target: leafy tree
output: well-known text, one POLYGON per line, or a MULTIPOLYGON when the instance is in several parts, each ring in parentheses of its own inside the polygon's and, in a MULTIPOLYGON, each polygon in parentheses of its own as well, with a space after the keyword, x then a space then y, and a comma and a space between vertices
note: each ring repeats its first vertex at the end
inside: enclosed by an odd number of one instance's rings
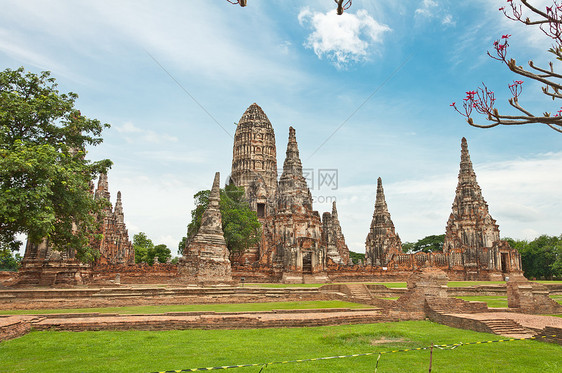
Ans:
POLYGON ((179 255, 183 255, 183 252, 187 242, 187 238, 185 235, 181 240, 178 245, 178 253, 179 255))
POLYGON ((135 263, 146 263, 152 266, 156 260, 160 263, 166 263, 171 256, 171 250, 164 244, 154 245, 152 240, 147 237, 146 233, 140 232, 133 236, 133 244, 135 251, 135 263))
POLYGON ((413 242, 406 242, 402 243, 402 251, 405 253, 413 252, 414 247, 415 243, 413 242))
MULTIPOLYGON (((147 236, 145 232, 140 232, 133 236, 133 246, 135 250, 135 263, 148 263, 149 259, 149 250, 153 250, 154 246, 153 242, 147 236)), ((152 261, 154 258, 152 256, 152 261)))
MULTIPOLYGON (((220 209, 222 217, 222 226, 226 243, 231 254, 240 254, 250 247, 258 243, 261 238, 261 225, 258 220, 255 212, 251 210, 248 204, 244 199, 244 188, 237 187, 233 184, 230 184, 220 191, 220 209)), ((195 209, 191 211, 192 219, 188 226, 187 239, 188 241, 194 237, 198 231, 201 224, 202 216, 208 205, 208 199, 210 194, 210 190, 203 190, 194 195, 195 203, 195 209)))
POLYGON ((153 263, 156 259, 157 259, 159 263, 166 263, 171 256, 171 250, 164 244, 160 244, 155 246, 154 247, 149 253, 149 257, 151 257, 153 263))
POLYGON ((101 133, 108 125, 84 116, 74 106, 77 95, 73 93, 62 94, 56 89, 57 85, 49 72, 34 74, 20 68, 16 70, 6 69, 0 73, 0 249, 17 250, 22 244, 15 238, 18 233, 26 234, 30 241, 37 243, 46 237, 55 250, 75 249, 78 258, 84 261, 92 261, 97 255, 90 246, 90 240, 96 229, 95 213, 100 212, 105 202, 93 200, 90 191, 90 182, 102 172, 106 172, 111 165, 109 160, 92 162, 85 159, 85 149, 87 145, 96 145, 102 142, 101 133))
POLYGON ((417 252, 421 251, 426 252, 442 252, 444 243, 445 234, 440 235, 433 235, 427 236, 419 240, 415 243, 407 242, 403 243, 402 248, 402 252, 417 252))
POLYGON ((14 253, 10 250, 6 249, 0 249, 0 271, 15 271, 20 268, 22 258, 19 253, 14 253))
POLYGON ((361 261, 364 261, 365 257, 365 253, 359 253, 351 251, 349 253, 352 260, 353 264, 357 264, 361 261))
POLYGON ((530 242, 522 240, 515 240, 508 238, 506 239, 512 247, 516 248, 521 254, 522 265, 524 273, 527 278, 537 278, 550 279, 562 276, 562 235, 558 237, 554 236, 543 235, 530 242))
MULTIPOLYGON (((508 87, 512 96, 509 100, 509 104, 521 114, 517 115, 502 115, 494 106, 495 98, 494 93, 485 86, 474 91, 469 91, 463 102, 463 107, 460 111, 454 102, 451 106, 466 118, 470 125, 481 128, 490 128, 500 125, 545 124, 554 130, 562 133, 562 109, 558 110, 556 114, 547 109, 542 114, 536 115, 520 105, 519 100, 524 82, 523 80, 515 80, 508 87), (472 116, 473 110, 485 116, 491 123, 482 125, 474 122, 472 116)), ((548 52, 552 54, 555 60, 562 61, 562 4, 557 0, 553 0, 551 6, 547 6, 544 11, 532 5, 526 0, 507 0, 508 6, 499 9, 508 18, 528 26, 538 26, 543 33, 552 40, 553 44, 548 52)), ((507 57, 508 53, 510 35, 505 34, 493 43, 494 52, 487 55, 505 64, 509 70, 529 80, 528 86, 533 87, 533 81, 543 85, 542 91, 549 99, 556 100, 562 98, 562 91, 561 74, 556 72, 554 63, 550 62, 548 67, 540 67, 535 65, 533 61, 529 61, 529 69, 518 66, 515 60, 507 57)))

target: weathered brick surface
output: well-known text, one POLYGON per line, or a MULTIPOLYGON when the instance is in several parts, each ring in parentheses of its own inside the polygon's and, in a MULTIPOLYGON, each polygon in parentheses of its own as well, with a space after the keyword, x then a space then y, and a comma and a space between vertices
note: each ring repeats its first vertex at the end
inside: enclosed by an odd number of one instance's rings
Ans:
POLYGON ((42 320, 42 318, 37 316, 27 316, 4 316, 0 317, 0 342, 11 339, 17 338, 28 333, 32 327, 32 323, 42 320))
POLYGON ((555 343, 562 345, 562 327, 556 327, 546 326, 541 332, 537 334, 537 340, 546 342, 555 343))
POLYGON ((326 300, 333 299, 330 294, 323 293, 316 289, 271 289, 249 288, 203 288, 191 287, 173 288, 158 287, 142 288, 117 287, 113 288, 71 289, 27 289, 5 290, 0 291, 0 309, 33 309, 66 308, 105 307, 145 305, 184 304, 241 303, 326 300))
POLYGON ((517 309, 521 312, 528 313, 545 314, 562 312, 562 306, 549 297, 549 293, 548 288, 541 284, 529 281, 521 275, 514 275, 509 278, 507 285, 508 307, 517 309))
POLYGON ((232 283, 231 264, 229 258, 229 252, 224 237, 222 226, 222 219, 220 209, 220 173, 216 171, 209 199, 208 205, 201 218, 201 224, 198 231, 194 237, 189 240, 185 249, 183 257, 180 259, 178 267, 178 276, 180 280, 186 283, 195 284, 232 283))
POLYGON ((76 331, 99 330, 170 330, 193 329, 237 329, 283 327, 303 327, 333 325, 380 322, 387 321, 396 321, 396 319, 390 319, 375 309, 352 310, 348 309, 338 309, 334 310, 307 310, 301 311, 293 310, 286 312, 282 310, 270 312, 224 313, 195 313, 144 315, 124 315, 95 317, 59 317, 53 315, 33 324, 35 330, 61 330, 76 331))

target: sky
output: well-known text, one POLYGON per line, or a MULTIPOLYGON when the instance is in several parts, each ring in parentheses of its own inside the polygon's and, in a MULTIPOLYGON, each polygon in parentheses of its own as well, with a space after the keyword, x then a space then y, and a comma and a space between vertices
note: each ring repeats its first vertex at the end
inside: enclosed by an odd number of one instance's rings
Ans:
MULTIPOLYGON (((231 171, 233 137, 236 125, 246 108, 255 102, 266 112, 275 130, 279 169, 283 163, 290 125, 296 129, 300 153, 314 200, 314 208, 320 212, 331 211, 331 201, 337 201, 340 222, 350 250, 362 253, 374 209, 377 177, 382 179, 389 211, 402 241, 416 241, 428 235, 444 233, 454 197, 459 167, 461 138, 466 137, 477 178, 493 218, 497 219, 502 237, 532 239, 541 234, 558 235, 562 234, 562 135, 541 125, 501 126, 490 129, 472 128, 449 104, 462 101, 466 92, 484 84, 496 93, 497 107, 510 115, 508 84, 521 78, 485 54, 503 34, 511 34, 509 53, 520 65, 532 60, 545 67, 549 60, 550 40, 539 31, 506 19, 498 9, 505 0, 422 0, 355 0, 343 16, 337 16, 333 0, 248 0, 247 7, 232 5, 225 0, 196 0, 128 1, 2 0, 0 19, 0 68, 23 68, 33 72, 49 70, 58 83, 59 92, 75 92, 80 96, 75 105, 84 115, 112 125, 103 133, 104 143, 88 149, 89 160, 110 159, 115 163, 108 174, 112 203, 121 190, 126 222, 131 237, 142 230, 155 244, 166 243, 174 254, 190 220, 194 193, 211 187, 215 171, 220 171, 223 184, 231 171)), ((561 105, 545 98, 538 84, 526 79, 520 103, 533 112, 557 111, 561 105)), ((541 0, 532 2, 542 8, 550 2, 541 0)), ((475 117, 477 123, 486 123, 483 117, 475 117)))

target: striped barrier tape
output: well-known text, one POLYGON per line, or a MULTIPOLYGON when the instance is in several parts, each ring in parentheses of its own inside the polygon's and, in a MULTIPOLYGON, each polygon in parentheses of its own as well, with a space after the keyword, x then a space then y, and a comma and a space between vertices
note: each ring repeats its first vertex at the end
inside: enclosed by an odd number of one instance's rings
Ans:
MULTIPOLYGON (((268 366, 271 365, 308 362, 326 360, 347 358, 356 357, 378 355, 377 362, 377 366, 380 359, 383 354, 414 351, 427 350, 431 348, 431 346, 423 347, 408 349, 402 349, 377 352, 372 352, 356 354, 334 356, 326 357, 280 361, 265 363, 244 364, 201 368, 162 371, 154 372, 152 373, 174 373, 189 372, 204 371, 219 370, 248 367, 262 367, 261 371, 268 366)), ((542 338, 546 338, 557 337, 557 335, 546 335, 544 336, 520 338, 514 338, 499 340, 485 341, 471 342, 463 343, 463 342, 452 344, 433 345, 433 348, 443 349, 441 350, 449 349, 451 350, 461 346, 487 344, 492 343, 517 341, 526 340, 536 340, 542 338)))

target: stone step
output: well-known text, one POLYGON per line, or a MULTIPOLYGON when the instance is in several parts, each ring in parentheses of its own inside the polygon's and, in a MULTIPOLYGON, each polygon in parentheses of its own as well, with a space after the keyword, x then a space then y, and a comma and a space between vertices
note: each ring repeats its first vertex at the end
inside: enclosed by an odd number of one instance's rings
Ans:
POLYGON ((495 334, 502 335, 533 335, 534 333, 533 331, 524 327, 518 323, 513 320, 509 319, 489 319, 487 320, 482 320, 482 322, 488 326, 495 334))

